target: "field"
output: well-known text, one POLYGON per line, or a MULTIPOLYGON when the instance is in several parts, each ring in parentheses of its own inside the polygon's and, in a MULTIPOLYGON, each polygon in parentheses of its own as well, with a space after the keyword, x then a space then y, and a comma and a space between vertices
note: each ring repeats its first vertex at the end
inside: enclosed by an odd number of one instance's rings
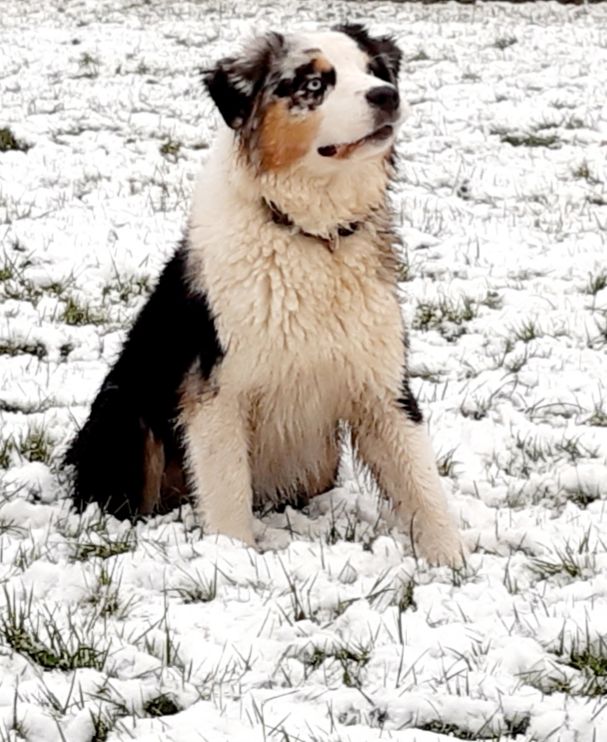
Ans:
POLYGON ((547 742, 604 742, 607 732, 607 5, 530 4, 281 3, 96 0, 0 1, 0 739, 34 742, 342 742, 472 740, 547 742), (202 90, 198 70, 233 50, 244 35, 270 26, 282 31, 357 19, 396 36, 405 53, 401 90, 412 108, 399 139, 400 177, 393 201, 405 246, 402 276, 403 311, 410 325, 413 383, 429 423, 446 490, 472 552, 465 569, 432 568, 415 557, 406 535, 396 531, 367 476, 346 461, 342 486, 299 511, 259 514, 265 530, 259 553, 223 538, 201 537, 190 507, 131 526, 90 509, 82 516, 73 514, 57 464, 163 264, 185 227, 195 175, 203 165, 219 119, 202 90))

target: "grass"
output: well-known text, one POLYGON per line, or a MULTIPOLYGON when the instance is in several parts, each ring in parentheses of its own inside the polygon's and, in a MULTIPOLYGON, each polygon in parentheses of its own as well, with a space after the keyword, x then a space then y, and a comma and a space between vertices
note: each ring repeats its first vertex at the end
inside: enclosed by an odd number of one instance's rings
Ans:
POLYGON ((590 274, 585 289, 585 293, 595 296, 594 295, 607 288, 607 270, 601 269, 594 274, 590 274))
POLYGON ((518 42, 517 38, 513 36, 503 36, 497 38, 494 43, 494 46, 502 51, 512 46, 518 42))
POLYGON ((137 542, 135 530, 128 530, 124 535, 113 537, 106 533, 100 533, 94 541, 77 542, 74 546, 73 559, 76 561, 85 561, 90 559, 97 558, 104 560, 116 556, 132 551, 135 547, 137 542))
POLYGON ((79 631, 69 617, 67 625, 60 624, 54 614, 47 610, 36 613, 32 593, 24 600, 18 601, 16 597, 8 594, 5 589, 5 604, 0 622, 0 633, 8 646, 43 669, 66 671, 82 668, 103 669, 107 655, 107 648, 102 649, 93 642, 84 639, 85 634, 90 637, 90 629, 79 631))
POLYGON ((347 687, 360 689, 362 685, 362 673, 369 661, 371 651, 369 646, 359 645, 346 645, 336 648, 326 648, 314 647, 313 651, 302 658, 305 676, 315 671, 327 664, 332 664, 338 667, 341 673, 341 681, 347 687))
POLYGON ((438 332, 450 342, 454 341, 466 332, 466 324, 478 315, 478 303, 469 297, 465 296, 458 300, 442 297, 436 300, 418 302, 412 324, 413 329, 425 331, 434 330, 438 332))
POLYGON ((13 133, 11 129, 7 127, 2 127, 0 130, 0 152, 16 151, 27 152, 30 148, 30 146, 17 138, 13 133))
POLYGON ((499 128, 494 128, 491 133, 499 136, 502 143, 508 144, 514 147, 527 147, 531 148, 544 147, 552 149, 560 147, 561 143, 557 134, 553 133, 542 134, 538 132, 522 132, 510 131, 499 128))
POLYGON ((17 439, 15 445, 15 449, 22 457, 31 462, 38 462, 46 464, 50 464, 52 457, 54 446, 50 438, 43 428, 38 425, 32 425, 24 435, 17 439))
POLYGON ((600 181, 596 179, 593 175, 587 160, 583 160, 580 164, 575 167, 571 171, 574 178, 583 180, 592 185, 597 185, 600 181))
POLYGON ((9 339, 11 340, 0 341, 0 355, 15 357, 21 355, 32 355, 40 360, 47 356, 48 352, 46 346, 40 342, 31 343, 9 339))
POLYGON ((145 714, 150 717, 162 717, 177 714, 181 709, 177 703, 175 699, 171 694, 163 693, 145 702, 143 708, 145 714))
POLYGON ((116 298, 120 303, 127 303, 136 298, 147 296, 151 290, 151 282, 149 276, 117 276, 114 280, 106 284, 102 290, 102 297, 112 299, 116 298))
POLYGON ((212 602, 217 596, 217 591, 218 569, 216 564, 212 576, 201 575, 197 570, 194 574, 184 572, 186 579, 184 585, 169 589, 169 592, 174 594, 187 604, 192 603, 203 603, 212 602))
POLYGON ((178 157, 182 147, 182 143, 169 137, 159 148, 160 153, 166 158, 174 162, 176 161, 178 157))
POLYGON ((66 324, 72 326, 99 325, 107 324, 109 318, 105 313, 97 309, 93 309, 90 304, 83 302, 74 296, 69 296, 66 301, 64 308, 59 319, 66 324))

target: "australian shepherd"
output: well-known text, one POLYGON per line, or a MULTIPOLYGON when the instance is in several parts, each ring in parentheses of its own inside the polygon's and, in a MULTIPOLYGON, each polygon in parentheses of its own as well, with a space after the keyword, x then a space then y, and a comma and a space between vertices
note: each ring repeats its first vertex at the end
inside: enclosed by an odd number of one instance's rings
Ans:
POLYGON ((236 55, 203 72, 204 85, 224 120, 195 191, 186 236, 165 267, 95 399, 89 417, 71 445, 65 461, 73 468, 73 496, 79 508, 95 501, 121 517, 164 509, 190 491, 205 530, 255 545, 253 508, 260 504, 290 502, 330 490, 336 480, 344 430, 348 430, 358 457, 367 465, 422 556, 434 563, 460 564, 464 545, 448 510, 428 436, 407 376, 407 340, 397 293, 396 235, 386 194, 394 173, 394 139, 405 112, 397 87, 401 53, 390 36, 372 37, 362 25, 344 25, 325 33, 264 34, 236 55))

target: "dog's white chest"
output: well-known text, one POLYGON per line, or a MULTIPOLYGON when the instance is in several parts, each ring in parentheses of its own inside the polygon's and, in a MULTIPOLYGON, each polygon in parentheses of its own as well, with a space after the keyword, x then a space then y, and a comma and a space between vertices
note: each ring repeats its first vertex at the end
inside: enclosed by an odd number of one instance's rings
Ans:
POLYGON ((342 386, 350 387, 369 383, 377 374, 395 381, 402 371, 402 321, 394 290, 382 275, 379 259, 363 236, 356 235, 346 238, 332 253, 322 243, 302 236, 293 237, 286 232, 265 249, 262 242, 257 248, 248 246, 248 253, 223 272, 220 266, 207 265, 207 281, 212 305, 216 310, 220 338, 227 351, 225 362, 226 374, 244 384, 246 375, 251 385, 289 383, 297 378, 300 383, 306 379, 329 390, 342 386))

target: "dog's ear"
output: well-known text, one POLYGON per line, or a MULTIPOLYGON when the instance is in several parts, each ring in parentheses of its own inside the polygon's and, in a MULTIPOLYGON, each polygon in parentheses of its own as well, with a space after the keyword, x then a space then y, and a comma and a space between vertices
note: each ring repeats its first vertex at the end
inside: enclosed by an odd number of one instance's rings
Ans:
POLYGON ((398 78, 402 56, 402 52, 390 35, 375 37, 370 35, 365 26, 361 24, 344 24, 335 27, 334 30, 346 34, 355 41, 362 50, 366 52, 369 57, 371 71, 379 77, 389 82, 396 82, 398 78), (386 78, 387 71, 392 80, 386 78))
POLYGON ((256 40, 238 57, 231 57, 220 60, 213 69, 202 71, 204 85, 228 126, 236 130, 240 129, 248 120, 253 110, 256 98, 263 86, 268 74, 272 68, 272 62, 284 48, 284 37, 277 33, 270 33, 256 40))

